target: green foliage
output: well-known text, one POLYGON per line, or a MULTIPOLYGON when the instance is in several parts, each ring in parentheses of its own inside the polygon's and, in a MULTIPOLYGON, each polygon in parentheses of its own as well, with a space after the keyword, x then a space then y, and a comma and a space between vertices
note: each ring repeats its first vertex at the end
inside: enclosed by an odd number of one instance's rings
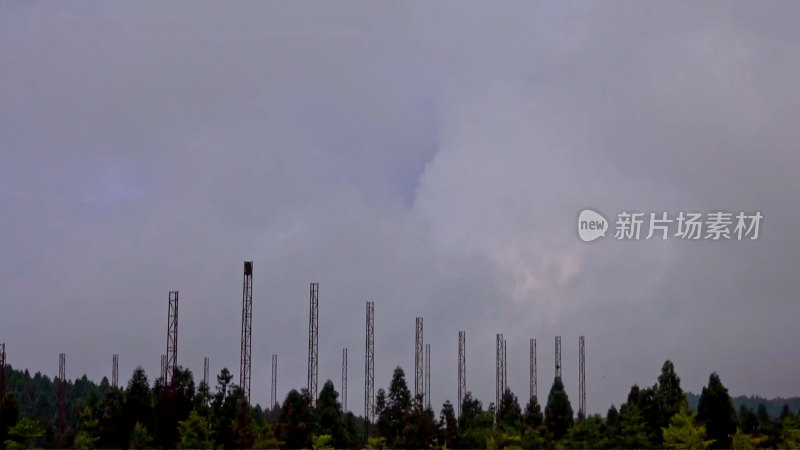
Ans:
POLYGON ((504 430, 517 430, 522 428, 523 423, 523 419, 517 397, 513 394, 509 388, 506 388, 503 393, 497 410, 498 418, 498 426, 504 430))
POLYGON ((378 420, 378 428, 381 433, 392 446, 402 446, 404 437, 405 420, 411 408, 411 396, 405 380, 403 369, 399 366, 395 368, 388 393, 386 404, 380 413, 378 420))
POLYGON ((276 438, 275 432, 271 424, 267 423, 256 425, 255 432, 255 438, 253 448, 258 449, 273 449, 282 447, 284 443, 276 438))
POLYGON ((212 447, 211 433, 209 425, 206 418, 202 416, 196 411, 192 411, 187 419, 179 422, 179 435, 180 439, 178 444, 178 448, 186 449, 195 448, 208 448, 212 447))
POLYGON ((459 429, 458 448, 482 448, 493 434, 493 424, 494 418, 491 412, 483 410, 481 401, 472 397, 471 391, 464 394, 459 422, 459 429))
POLYGON ((670 423, 672 417, 683 409, 688 407, 686 397, 680 385, 680 380, 675 371, 673 363, 668 360, 663 364, 655 391, 655 398, 658 406, 659 416, 658 426, 661 428, 667 427, 670 423))
POLYGON ((0 402, 0 446, 9 438, 8 431, 17 424, 19 420, 19 409, 13 393, 8 393, 4 402, 0 402))
POLYGON ((131 434, 130 442, 129 444, 132 449, 142 449, 149 448, 150 444, 153 440, 152 436, 148 433, 147 428, 140 423, 137 422, 135 425, 131 434))
POLYGON ((732 439, 732 448, 736 450, 754 450, 758 448, 762 448, 762 443, 766 440, 766 436, 754 434, 749 434, 744 432, 738 428, 736 433, 732 439))
POLYGON ((557 440, 565 436, 568 430, 573 425, 573 411, 567 395, 560 377, 556 377, 550 391, 545 411, 545 420, 548 430, 553 433, 555 439, 557 440))
POLYGON ((329 436, 332 444, 340 448, 346 445, 348 440, 345 434, 345 429, 343 413, 338 398, 339 394, 337 393, 331 380, 327 380, 323 386, 316 404, 316 416, 319 433, 329 436))
POLYGON ((310 447, 312 443, 310 438, 314 431, 312 412, 309 407, 310 402, 306 390, 301 393, 296 390, 291 390, 287 395, 282 408, 279 421, 279 436, 288 448, 306 448, 310 447))
POLYGON ((331 444, 333 441, 333 436, 325 434, 319 436, 314 439, 313 450, 333 450, 331 444))
POLYGON ((566 436, 564 444, 569 448, 598 448, 603 436, 603 420, 601 416, 594 415, 586 418, 579 418, 575 423, 566 436))
POLYGON ((708 437, 714 440, 713 446, 716 448, 731 448, 731 439, 736 430, 736 416, 731 399, 726 388, 723 386, 719 377, 716 373, 712 373, 707 386, 703 388, 698 407, 698 420, 706 426, 708 437))
POLYGON ((693 412, 684 407, 672 417, 668 428, 663 428, 664 447, 668 448, 683 449, 703 449, 707 448, 713 443, 713 439, 707 441, 705 426, 695 424, 695 417, 693 412))
POLYGON ((647 432, 647 425, 637 403, 633 402, 628 402, 621 407, 620 414, 620 434, 618 437, 618 445, 624 448, 648 448, 652 446, 650 439, 647 432))
POLYGON ((38 421, 26 418, 23 418, 15 425, 8 430, 9 439, 4 442, 5 446, 10 449, 31 449, 36 447, 39 442, 45 435, 42 425, 38 421))
POLYGON ((458 436, 458 424, 453 406, 448 399, 443 405, 440 414, 439 425, 439 429, 441 433, 441 438, 440 443, 447 447, 452 447, 456 444, 458 436))
MULTIPOLYGON (((736 416, 728 407, 727 392, 714 373, 701 398, 704 421, 690 411, 672 363, 666 361, 655 384, 644 389, 634 386, 619 411, 612 405, 605 417, 597 415, 575 418, 561 379, 554 380, 544 412, 536 398, 529 399, 523 413, 516 396, 508 388, 503 392, 499 404, 484 409, 482 403, 467 391, 461 406, 461 416, 457 418, 454 405, 445 401, 437 421, 432 410, 422 407, 421 397, 412 398, 401 368, 395 369, 388 389, 378 389, 376 401, 376 424, 368 424, 351 412, 344 412, 332 381, 324 383, 313 407, 307 391, 289 391, 282 405, 264 409, 260 405, 251 406, 227 369, 220 371, 213 393, 205 382, 195 387, 191 372, 179 367, 177 379, 167 387, 159 377, 151 387, 143 369, 137 368, 124 389, 111 387, 106 379, 97 386, 84 377, 67 384, 67 431, 62 444, 76 448, 313 448, 361 448, 367 430, 371 436, 366 448, 564 448, 702 448, 713 442, 707 423, 739 425, 729 438, 731 446, 738 449, 774 447, 800 448, 800 418, 789 406, 782 408, 779 421, 763 404, 756 411, 742 407, 736 416)), ((54 382, 44 376, 11 371, 9 394, 2 409, 0 434, 11 448, 26 448, 38 445, 51 447, 57 444, 54 382)))
POLYGON ((521 442, 522 436, 514 432, 507 428, 506 431, 497 432, 492 440, 496 446, 496 448, 511 450, 522 449, 521 442))
POLYGON ((386 437, 370 437, 367 442, 366 449, 371 450, 383 450, 387 448, 386 441, 386 437))
POLYGON ((534 396, 529 399, 528 405, 527 403, 524 414, 524 422, 526 427, 534 429, 540 427, 544 422, 544 417, 537 399, 535 396, 534 396))
POLYGON ((542 426, 535 428, 527 428, 524 433, 520 441, 520 447, 527 449, 538 449, 545 448, 548 441, 547 436, 547 430, 542 426))
POLYGON ((100 439, 98 434, 99 430, 99 421, 97 418, 99 406, 98 400, 96 394, 91 393, 80 414, 80 429, 75 437, 74 446, 81 449, 88 449, 95 448, 97 443, 100 439))
POLYGON ((800 448, 800 424, 797 418, 792 415, 786 417, 781 421, 782 425, 782 429, 780 437, 779 448, 794 449, 800 448))

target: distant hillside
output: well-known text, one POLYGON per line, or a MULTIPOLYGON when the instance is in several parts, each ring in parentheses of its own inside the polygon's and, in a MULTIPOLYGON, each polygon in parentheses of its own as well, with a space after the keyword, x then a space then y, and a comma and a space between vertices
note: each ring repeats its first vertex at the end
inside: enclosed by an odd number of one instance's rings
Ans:
MULTIPOLYGON (((766 407, 769 414, 773 417, 778 417, 783 409, 784 405, 789 405, 790 411, 795 412, 800 411, 800 397, 796 397, 784 398, 780 397, 769 399, 756 396, 739 396, 732 398, 734 409, 738 412, 741 405, 745 405, 749 409, 755 412, 759 405, 763 403, 766 407)), ((696 410, 699 402, 700 395, 692 393, 687 393, 686 395, 691 408, 696 410)))

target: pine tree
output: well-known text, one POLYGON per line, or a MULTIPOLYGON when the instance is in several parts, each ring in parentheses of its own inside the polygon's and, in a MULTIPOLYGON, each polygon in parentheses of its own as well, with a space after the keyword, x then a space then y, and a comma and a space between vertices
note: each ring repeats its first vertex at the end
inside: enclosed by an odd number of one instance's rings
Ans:
POLYGON ((524 420, 526 427, 533 429, 537 428, 542 425, 544 421, 544 417, 537 399, 535 396, 534 396, 529 399, 528 405, 527 403, 524 414, 524 420))
POLYGON ((620 414, 621 418, 620 425, 620 435, 618 441, 619 445, 624 448, 648 448, 652 446, 650 439, 647 432, 647 425, 637 403, 628 402, 621 407, 620 414))
POLYGON ((732 438, 736 431, 736 415, 733 407, 732 402, 727 390, 723 385, 719 377, 716 373, 712 373, 707 386, 703 388, 698 407, 698 420, 706 426, 707 433, 709 438, 714 440, 713 446, 716 448, 730 448, 732 438))
POLYGON ((555 439, 558 440, 565 436, 568 429, 572 426, 574 418, 572 408, 560 377, 556 377, 549 393, 547 404, 545 410, 545 420, 548 430, 553 433, 555 439))
POLYGON ((287 448, 307 448, 311 446, 311 436, 314 432, 312 412, 309 407, 308 396, 305 391, 301 393, 293 389, 287 395, 282 408, 279 423, 279 432, 280 440, 284 442, 287 448))
POLYGON ((439 427, 442 433, 442 440, 439 442, 449 448, 455 447, 454 446, 457 441, 458 433, 458 423, 453 406, 448 399, 444 403, 440 412, 439 427))
POLYGON ((343 415, 341 408, 341 404, 338 400, 339 395, 336 391, 332 380, 327 380, 323 386, 316 404, 316 412, 315 416, 318 422, 319 433, 331 436, 333 445, 338 448, 345 446, 346 442, 345 437, 343 415))
POLYGON ((695 417, 693 412, 684 407, 672 417, 668 428, 663 428, 663 435, 664 445, 666 448, 685 449, 703 449, 707 448, 713 443, 713 439, 707 441, 705 425, 695 425, 695 417))
POLYGON ((792 449, 796 449, 800 448, 800 425, 798 422, 797 418, 792 415, 784 418, 781 423, 782 428, 779 445, 779 448, 792 449))
POLYGON ((4 442, 5 446, 9 449, 31 449, 36 447, 38 443, 45 435, 41 422, 27 418, 23 418, 15 425, 8 430, 9 439, 4 442))
POLYGON ((403 445, 397 440, 402 439, 405 426, 406 420, 411 408, 411 396, 405 380, 403 368, 397 366, 394 371, 388 394, 388 401, 385 410, 382 412, 385 417, 387 424, 386 434, 387 442, 393 443, 393 447, 398 444, 403 445))
POLYGON ((684 406, 688 406, 685 395, 680 385, 680 380, 675 371, 673 363, 668 360, 663 364, 659 377, 655 392, 655 397, 658 405, 659 413, 659 427, 668 427, 672 417, 681 410, 684 406))
POLYGON ((206 418, 202 416, 196 411, 192 411, 187 419, 179 422, 179 434, 180 438, 178 447, 183 449, 202 448, 210 448, 214 445, 210 437, 211 434, 209 425, 206 418))
POLYGON ((520 407, 516 395, 512 393, 510 389, 506 388, 501 398, 500 404, 498 408, 498 425, 502 427, 507 432, 515 432, 520 431, 523 427, 523 420, 520 407))

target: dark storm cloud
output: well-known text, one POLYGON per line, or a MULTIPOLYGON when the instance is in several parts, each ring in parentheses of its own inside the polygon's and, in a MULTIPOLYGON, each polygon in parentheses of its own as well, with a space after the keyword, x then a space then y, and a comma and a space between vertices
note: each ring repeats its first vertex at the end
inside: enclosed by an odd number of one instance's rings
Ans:
POLYGON ((296 5, 259 3, 211 4, 9 3, 0 9, 0 220, 1 340, 7 341, 10 363, 54 374, 57 352, 67 352, 69 377, 108 375, 112 353, 119 353, 124 378, 139 363, 153 376, 164 348, 167 291, 181 290, 180 362, 199 373, 203 356, 210 356, 213 370, 238 367, 241 261, 254 259, 254 401, 267 402, 270 354, 279 353, 279 395, 305 384, 308 281, 320 281, 320 374, 338 383, 341 347, 350 347, 350 408, 362 412, 364 301, 376 301, 376 382, 386 387, 395 364, 412 373, 414 317, 423 315, 433 358, 433 404, 455 397, 457 330, 467 330, 468 387, 487 404, 493 399, 494 332, 504 332, 509 342, 509 384, 520 396, 527 396, 527 341, 539 338, 539 395, 550 389, 553 335, 563 335, 565 378, 569 393, 577 396, 577 335, 587 335, 588 405, 595 413, 623 400, 631 383, 652 384, 664 359, 672 358, 686 388, 697 392, 714 369, 735 394, 796 395, 797 348, 793 321, 800 311, 792 291, 798 251, 796 211, 800 94, 794 85, 800 66, 796 4, 507 3, 492 7, 459 3, 296 5), (765 215, 761 238, 753 242, 577 242, 574 229, 577 210, 590 205, 600 211, 759 210, 765 215))

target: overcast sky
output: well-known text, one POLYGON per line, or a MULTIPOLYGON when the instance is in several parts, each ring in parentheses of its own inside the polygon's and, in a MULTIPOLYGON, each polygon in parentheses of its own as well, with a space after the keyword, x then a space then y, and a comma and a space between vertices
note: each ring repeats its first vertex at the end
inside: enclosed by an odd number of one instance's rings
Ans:
POLYGON ((432 355, 431 389, 434 408, 457 397, 457 331, 467 332, 467 387, 487 405, 494 400, 494 338, 501 331, 508 341, 508 385, 526 402, 528 394, 528 338, 539 340, 539 397, 546 396, 553 379, 553 337, 562 335, 564 382, 577 410, 578 335, 586 335, 587 405, 591 413, 622 403, 631 385, 653 385, 664 360, 673 359, 684 389, 698 393, 714 370, 733 394, 799 395, 798 303, 800 158, 800 3, 654 2, 388 3, 16 2, 0 2, 0 334, 12 366, 57 375, 59 352, 67 353, 67 377, 110 378, 112 353, 119 353, 122 380, 141 364, 153 380, 165 351, 168 291, 180 290, 179 361, 201 378, 203 356, 210 357, 212 374, 227 366, 238 380, 243 260, 254 260, 252 401, 268 404, 271 354, 278 353, 278 397, 306 384, 309 281, 319 281, 320 385, 330 377, 339 389, 342 347, 349 347, 349 407, 363 414, 365 300, 375 301, 376 388, 388 386, 394 366, 401 365, 413 390, 414 320, 422 315, 432 355), (575 217, 586 206, 612 216, 619 211, 760 211, 764 217, 757 241, 578 241, 575 217))

